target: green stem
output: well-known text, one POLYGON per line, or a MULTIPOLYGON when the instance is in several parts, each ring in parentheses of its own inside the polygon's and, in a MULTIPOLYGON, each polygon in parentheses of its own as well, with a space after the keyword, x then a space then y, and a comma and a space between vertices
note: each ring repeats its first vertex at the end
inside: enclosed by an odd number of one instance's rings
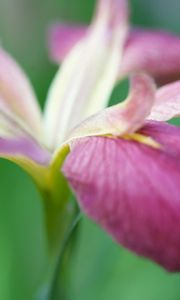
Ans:
MULTIPOLYGON (((76 223, 78 222, 76 218, 77 211, 75 206, 73 202, 69 201, 70 195, 70 191, 66 181, 63 175, 60 171, 63 162, 69 150, 69 147, 64 147, 61 152, 61 153, 55 161, 50 167, 47 171, 44 185, 42 186, 40 191, 43 199, 43 203, 45 224, 46 233, 47 237, 48 253, 48 270, 46 278, 42 288, 42 292, 45 288, 45 294, 39 297, 40 300, 52 300, 55 294, 57 278, 60 270, 62 272, 64 265, 61 261, 65 261, 64 256, 66 246, 74 227, 76 227, 76 223)), ((58 300, 65 300, 64 288, 63 284, 66 284, 62 281, 61 288, 61 299, 59 294, 58 296, 58 300)), ((65 280, 62 276, 61 281, 65 280)))
POLYGON ((71 223, 73 218, 72 214, 67 213, 66 206, 63 210, 59 211, 56 207, 48 206, 50 205, 46 206, 45 205, 46 212, 48 211, 47 215, 45 215, 45 221, 47 237, 47 247, 48 245, 47 252, 47 269, 45 273, 45 277, 42 283, 41 284, 41 289, 40 294, 37 299, 40 300, 49 300, 51 299, 49 295, 51 290, 52 290, 52 283, 54 280, 54 274, 56 271, 59 258, 59 253, 61 253, 64 246, 64 239, 66 238, 66 234, 71 223))
POLYGON ((63 201, 58 204, 55 200, 55 194, 53 199, 51 194, 50 198, 48 194, 45 194, 43 203, 44 205, 44 212, 45 230, 47 238, 47 251, 48 265, 47 276, 45 279, 46 294, 46 299, 50 300, 49 295, 51 288, 51 286, 58 261, 59 254, 62 250, 63 244, 70 225, 74 216, 75 212, 72 205, 70 208, 70 204, 68 201, 69 192, 64 195, 63 201))
MULTIPOLYGON (((74 232, 81 218, 81 213, 78 213, 76 217, 72 222, 67 233, 62 245, 59 255, 57 264, 55 270, 53 278, 50 292, 50 296, 49 300, 52 300, 61 299, 59 293, 58 294, 59 288, 59 279, 61 271, 62 268, 63 270, 63 259, 65 255, 67 247, 74 232)), ((63 288, 65 288, 64 293, 61 294, 63 300, 65 300, 66 294, 66 287, 63 288)))

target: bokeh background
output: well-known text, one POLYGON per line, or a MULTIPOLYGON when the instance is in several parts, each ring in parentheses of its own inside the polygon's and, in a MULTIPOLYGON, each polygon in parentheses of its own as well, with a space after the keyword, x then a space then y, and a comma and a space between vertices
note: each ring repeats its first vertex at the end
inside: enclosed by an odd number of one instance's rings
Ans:
MULTIPOLYGON (((180 300, 180 275, 167 273, 159 267, 144 259, 139 258, 118 246, 99 228, 84 216, 79 229, 79 239, 74 252, 70 271, 69 296, 70 300, 154 300, 180 300)), ((43 230, 43 218, 41 210, 41 200, 30 178, 18 167, 4 160, 0 160, 0 300, 34 300, 33 295, 43 275, 45 267, 45 240, 43 230)), ((46 34, 48 25, 55 21, 59 20, 88 22, 91 17, 95 1, 91 0, 0 0, 0 42, 21 64, 31 79, 42 107, 45 100, 48 88, 57 68, 48 60, 46 34)), ((166 29, 180 34, 180 25, 179 18, 180 0, 131 0, 132 14, 132 23, 146 27, 166 29)), ((126 88, 126 84, 113 94, 113 101, 123 98, 126 88)))

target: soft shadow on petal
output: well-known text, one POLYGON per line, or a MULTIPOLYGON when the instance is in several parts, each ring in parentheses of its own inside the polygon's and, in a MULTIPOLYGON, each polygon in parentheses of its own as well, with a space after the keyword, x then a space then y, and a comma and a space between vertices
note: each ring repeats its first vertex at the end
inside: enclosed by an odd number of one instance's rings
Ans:
MULTIPOLYGON (((176 158, 174 154, 168 151, 162 151, 131 141, 115 138, 95 137, 85 139, 76 145, 68 156, 63 167, 63 171, 75 193, 82 209, 88 216, 104 228, 116 241, 137 254, 150 258, 165 268, 170 271, 180 271, 180 195, 180 167, 179 154, 176 158)), ((178 130, 180 136, 180 127, 178 130)))
POLYGON ((145 120, 150 113, 155 100, 155 87, 154 82, 151 77, 145 74, 137 74, 131 77, 131 85, 129 95, 127 99, 123 102, 119 104, 109 107, 90 117, 86 119, 81 123, 73 129, 67 137, 67 142, 75 139, 90 136, 105 135, 110 134, 115 136, 119 136, 125 134, 129 134, 134 132, 138 129, 144 124, 145 120))
POLYGON ((175 117, 176 117, 180 116, 180 81, 178 81, 173 83, 165 85, 157 90, 156 97, 155 105, 153 107, 150 116, 147 118, 151 120, 163 121, 167 121, 175 117))
POLYGON ((169 33, 158 31, 153 31, 137 29, 131 32, 128 39, 126 43, 124 55, 122 64, 120 67, 120 77, 124 75, 125 76, 132 72, 144 71, 148 73, 153 76, 158 84, 164 84, 176 80, 180 78, 180 37, 169 33))
POLYGON ((42 125, 41 114, 39 106, 30 83, 26 76, 17 64, 10 55, 5 52, 1 47, 0 49, 0 103, 2 108, 2 104, 5 109, 11 113, 16 121, 21 120, 21 124, 24 122, 29 129, 29 130, 33 132, 36 136, 42 133, 42 125))

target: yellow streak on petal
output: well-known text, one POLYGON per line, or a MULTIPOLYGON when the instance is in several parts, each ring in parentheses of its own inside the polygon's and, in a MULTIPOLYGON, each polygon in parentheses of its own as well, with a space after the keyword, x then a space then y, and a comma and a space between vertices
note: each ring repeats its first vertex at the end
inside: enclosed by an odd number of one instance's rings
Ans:
POLYGON ((162 146, 152 138, 148 136, 143 135, 138 133, 135 133, 131 134, 127 134, 122 136, 122 138, 123 138, 127 140, 133 140, 146 145, 152 147, 156 149, 160 149, 162 146))

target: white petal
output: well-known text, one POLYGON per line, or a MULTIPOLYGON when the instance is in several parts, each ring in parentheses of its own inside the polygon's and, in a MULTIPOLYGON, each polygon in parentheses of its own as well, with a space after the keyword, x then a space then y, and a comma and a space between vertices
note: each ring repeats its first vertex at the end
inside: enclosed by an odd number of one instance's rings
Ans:
POLYGON ((49 142, 52 147, 56 146, 61 141, 63 141, 68 131, 85 118, 98 111, 106 106, 113 88, 116 81, 122 56, 120 52, 122 52, 127 32, 126 17, 119 18, 119 12, 115 3, 123 2, 115 0, 111 1, 110 1, 101 1, 100 11, 97 16, 85 38, 80 41, 71 51, 65 60, 60 71, 58 72, 49 92, 45 110, 45 125, 47 134, 50 138, 49 142), (104 6, 101 6, 102 2, 104 2, 104 6))
POLYGON ((0 98, 1 104, 14 116, 15 120, 16 118, 27 124, 26 126, 36 135, 40 134, 42 130, 42 122, 40 109, 32 88, 26 76, 14 60, 0 47, 0 98))

